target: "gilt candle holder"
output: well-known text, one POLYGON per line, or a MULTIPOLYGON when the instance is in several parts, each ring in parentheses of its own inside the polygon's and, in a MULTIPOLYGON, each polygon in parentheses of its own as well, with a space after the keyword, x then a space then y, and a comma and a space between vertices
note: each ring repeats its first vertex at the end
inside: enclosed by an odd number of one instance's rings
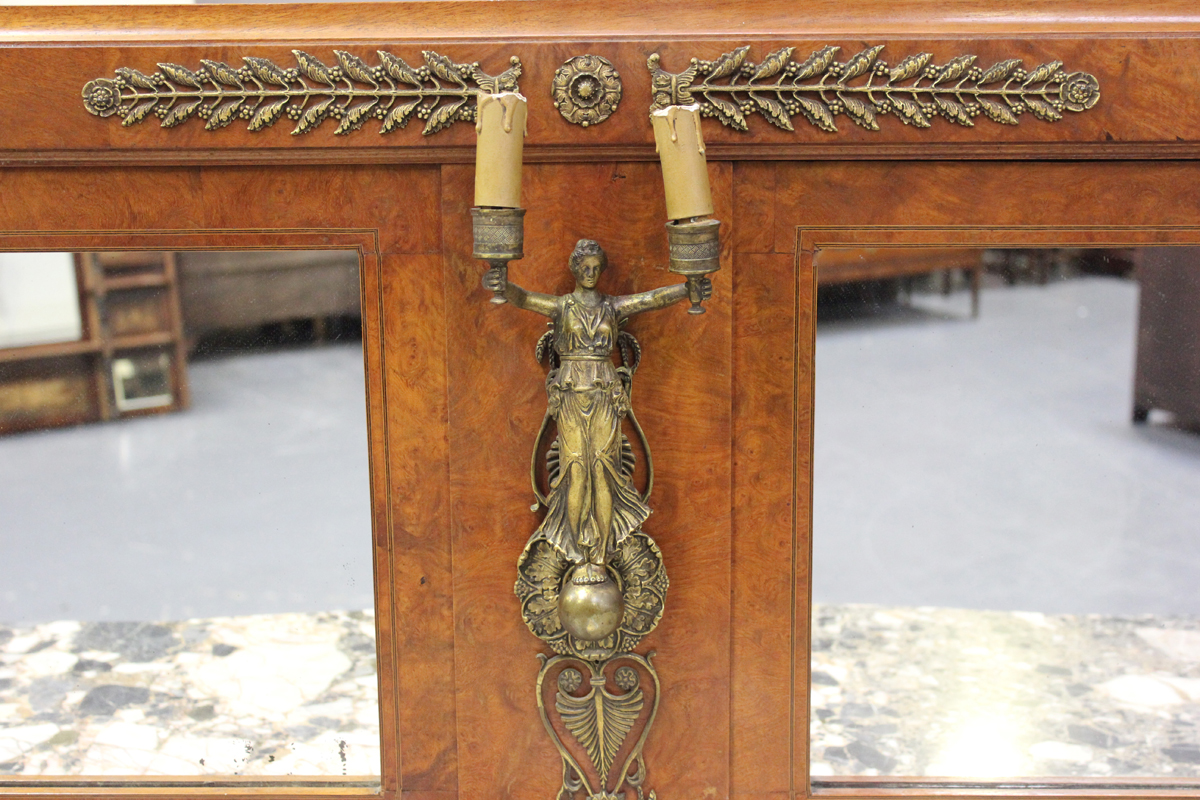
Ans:
POLYGON ((719 220, 709 218, 696 220, 673 220, 666 223, 669 251, 669 271, 687 277, 689 297, 692 305, 688 310, 689 314, 704 314, 703 301, 698 283, 699 279, 720 269, 719 258, 720 253, 719 220))
POLYGON ((487 261, 491 269, 500 275, 500 287, 495 290, 491 302, 497 304, 505 304, 504 287, 507 281, 507 267, 509 261, 522 259, 523 255, 524 228, 523 221, 526 210, 522 208, 476 208, 471 209, 473 232, 473 254, 475 258, 487 261))

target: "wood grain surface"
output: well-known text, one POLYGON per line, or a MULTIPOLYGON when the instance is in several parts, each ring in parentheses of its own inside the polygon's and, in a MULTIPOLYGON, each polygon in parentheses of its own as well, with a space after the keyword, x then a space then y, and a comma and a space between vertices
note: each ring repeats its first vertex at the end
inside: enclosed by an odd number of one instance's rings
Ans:
MULTIPOLYGON (((984 226, 995 229, 997 242, 1016 241, 1029 232, 1005 234, 1008 227, 1058 229, 1082 226, 1162 226, 1195 224, 1200 203, 1197 162, 1056 163, 950 163, 920 164, 909 162, 818 164, 777 164, 777 188, 774 215, 774 252, 794 252, 796 229, 834 226, 843 228, 984 226)), ((1068 231, 1056 237, 1065 244, 1072 238, 1068 231)))
MULTIPOLYGON (((534 655, 550 651, 524 628, 513 592, 516 558, 540 519, 528 510, 533 497, 528 482, 529 454, 545 408, 544 369, 533 360, 533 346, 545 328, 545 318, 507 306, 492 307, 479 283, 483 266, 472 259, 469 218, 472 172, 468 167, 446 167, 444 185, 448 318, 454 321, 447 352, 450 385, 451 519, 454 554, 460 789, 465 796, 545 794, 556 790, 558 758, 537 717, 533 689, 538 664, 534 655)), ((645 530, 659 543, 672 582, 663 623, 638 649, 655 652, 664 698, 646 750, 650 787, 659 787, 660 796, 725 796, 729 793, 730 369, 730 298, 728 272, 721 272, 705 316, 688 316, 682 306, 638 317, 628 326, 642 342, 644 358, 634 383, 633 403, 654 451, 657 481, 645 530)), ((535 290, 562 293, 574 287, 565 261, 578 238, 595 238, 606 248, 611 262, 599 288, 609 293, 630 293, 680 281, 668 272, 659 171, 642 164, 596 164, 527 168, 523 195, 529 207, 559 213, 530 213, 526 220, 525 259, 510 265, 510 280, 535 290)), ((716 164, 711 169, 718 214, 730 212, 730 169, 716 164)))
POLYGON ((426 48, 497 75, 518 55, 524 66, 519 85, 530 100, 528 160, 654 160, 653 140, 647 118, 651 95, 647 57, 659 52, 663 70, 683 72, 692 58, 712 59, 741 45, 750 45, 752 61, 787 46, 798 61, 825 45, 837 45, 842 61, 870 45, 884 45, 880 57, 894 64, 907 55, 928 51, 937 65, 970 53, 981 67, 1016 57, 1028 67, 1059 60, 1066 72, 1084 71, 1098 78, 1102 98, 1094 108, 1050 124, 1025 115, 1015 127, 980 118, 969 128, 936 117, 928 130, 907 126, 892 114, 879 117, 880 131, 867 131, 839 115, 837 133, 821 131, 798 116, 790 133, 753 114, 746 133, 706 120, 705 136, 720 159, 875 158, 1028 158, 1197 157, 1200 153, 1200 107, 1190 66, 1200 60, 1200 14, 1189 0, 1164 0, 1139 6, 1109 2, 1010 3, 1000 12, 964 0, 943 4, 865 0, 849 18, 830 0, 806 4, 803 16, 782 0, 746 5, 710 2, 689 7, 685 16, 663 7, 620 0, 582 22, 571 0, 510 0, 504 3, 406 2, 402 16, 386 5, 256 6, 231 13, 227 7, 0 9, 0 141, 4 141, 3 163, 223 163, 467 163, 475 139, 470 124, 459 123, 432 136, 421 136, 421 121, 383 137, 372 119, 357 133, 335 137, 331 121, 306 135, 292 136, 287 118, 259 133, 249 133, 245 119, 210 133, 197 118, 165 131, 154 118, 130 127, 87 113, 79 93, 86 82, 127 66, 152 74, 163 61, 198 69, 202 58, 240 65, 244 56, 266 57, 287 68, 296 64, 291 51, 300 47, 328 64, 335 64, 334 49, 345 49, 373 64, 382 48, 418 65, 426 48), (607 57, 622 75, 623 102, 610 119, 585 129, 566 121, 552 105, 553 74, 567 59, 586 53, 607 57))
MULTIPOLYGON (((350 171, 301 168, 295 170, 109 169, 62 171, 9 170, 4 173, 5 192, 0 193, 0 249, 64 251, 230 249, 351 249, 360 255, 375 572, 378 671, 380 684, 383 791, 388 796, 400 789, 401 774, 410 775, 416 787, 454 785, 453 763, 439 771, 432 766, 442 756, 437 734, 453 727, 428 725, 437 713, 453 715, 448 680, 443 697, 437 694, 438 669, 449 675, 437 638, 438 603, 447 622, 445 640, 450 643, 448 580, 433 581, 428 596, 408 589, 424 573, 437 577, 448 545, 437 496, 445 487, 444 447, 441 473, 429 471, 422 460, 439 458, 436 442, 445 441, 444 382, 441 333, 422 293, 432 295, 435 313, 441 306, 437 169, 423 168, 350 171), (400 192, 418 200, 417 207, 399 210, 393 200, 400 192), (401 773, 401 748, 411 759, 401 773), (419 614, 410 612, 404 604, 420 605, 419 614), (401 746, 400 727, 409 732, 401 746), (394 528, 403 550, 392 541, 394 528), (408 357, 424 354, 424 363, 408 357)), ((104 795, 100 785, 67 787, 62 781, 13 779, 0 792, 18 795, 29 792, 104 795)), ((264 787, 210 787, 184 782, 157 790, 173 797, 205 796, 213 791, 232 798, 262 796, 264 787)), ((308 798, 372 795, 363 787, 303 788, 294 786, 281 791, 308 798)))
MULTIPOLYGON (((843 58, 870 44, 885 44, 885 59, 927 50, 940 62, 967 52, 988 63, 1010 57, 1095 73, 1101 84, 1100 104, 1055 124, 953 126, 941 119, 921 132, 888 115, 871 134, 839 117, 837 135, 804 124, 788 134, 755 117, 745 134, 705 121, 717 215, 725 222, 723 260, 707 315, 691 318, 680 306, 630 323, 645 349, 633 401, 655 452, 657 479, 647 531, 661 546, 672 583, 662 624, 638 649, 656 651, 664 698, 646 749, 649 787, 663 800, 807 797, 814 298, 812 253, 826 247, 1200 244, 1200 14, 1191 0, 1134 3, 1015 0, 1001 8, 965 1, 865 0, 849 14, 844 3, 710 3, 679 9, 620 0, 582 18, 569 0, 424 3, 388 5, 0 9, 0 168, 0 250, 349 247, 361 254, 385 796, 425 800, 486 797, 553 797, 561 772, 534 705, 536 654, 547 650, 522 624, 513 591, 516 558, 537 521, 527 480, 530 447, 545 408, 544 372, 531 353, 545 320, 488 302, 471 249, 472 131, 466 123, 426 138, 414 127, 381 137, 371 122, 351 136, 334 136, 332 122, 305 136, 289 136, 287 122, 255 135, 241 121, 213 134, 194 121, 173 130, 91 117, 79 101, 82 84, 118 68, 259 55, 290 64, 296 47, 330 62, 335 47, 371 58, 381 48, 415 62, 424 48, 498 72, 519 54, 531 110, 525 189, 527 258, 512 264, 512 280, 542 291, 569 291, 566 258, 578 237, 597 238, 613 264, 600 288, 622 294, 668 283, 662 193, 646 113, 650 98, 646 56, 658 51, 669 71, 747 43, 755 60, 776 47, 838 45, 843 58), (563 60, 586 51, 608 57, 622 74, 626 94, 616 116, 587 130, 566 123, 550 104, 550 78, 563 60)), ((0 787, 0 794, 118 796, 127 792, 176 797, 344 797, 372 793, 354 786, 67 787, 52 781, 0 787)), ((995 790, 849 781, 818 793, 841 796, 1111 796, 1120 788, 1051 786, 995 790)), ((1195 796, 1195 788, 1163 784, 1138 795, 1195 796)))
POLYGON ((797 363, 794 259, 787 255, 734 253, 734 370, 733 557, 735 566, 732 590, 733 625, 732 660, 733 703, 732 768, 736 790, 749 796, 790 791, 792 784, 790 769, 795 732, 789 711, 778 700, 791 695, 794 667, 791 644, 796 585, 793 577, 795 468, 792 460, 796 439, 793 409, 797 363))
MULTIPOLYGON (((514 556, 536 523, 525 478, 530 440, 544 409, 543 374, 529 351, 543 324, 532 315, 488 304, 469 250, 470 167, 341 170, 307 166, 290 169, 8 170, 0 210, 3 249, 354 247, 362 253, 376 544, 381 696, 384 700, 384 791, 431 798, 553 791, 558 767, 531 700, 540 645, 521 625, 512 591, 514 556)), ((821 246, 1197 243, 1198 166, 1187 162, 1091 164, 917 163, 851 164, 711 164, 718 214, 727 221, 726 260, 709 313, 696 320, 675 309, 636 321, 647 354, 634 397, 661 466, 649 531, 662 545, 674 583, 663 625, 644 644, 656 650, 665 688, 662 712, 647 749, 651 782, 663 796, 766 797, 806 794, 811 411, 811 250, 821 246)), ((621 163, 532 166, 528 171, 528 257, 512 266, 515 281, 558 292, 571 288, 562 263, 577 237, 596 235, 612 252, 609 291, 635 291, 665 282, 661 197, 653 165, 621 163)), ((836 793, 879 796, 897 792, 859 785, 836 793)), ((900 793, 923 796, 928 790, 909 786, 900 793)))
MULTIPOLYGON (((453 735, 455 721, 453 607, 450 537, 445 521, 448 513, 447 471, 445 338, 447 329, 440 254, 384 256, 384 287, 381 297, 387 402, 390 526, 393 537, 396 584, 394 591, 397 654, 395 709, 399 717, 400 785, 407 790, 454 791, 457 787, 456 744, 453 735)), ((433 217, 426 222, 436 231, 439 221, 433 217)))
POLYGON ((292 40, 306 42, 345 39, 363 40, 364 32, 386 41, 411 41, 418 35, 437 41, 465 38, 541 41, 578 41, 589 35, 616 38, 643 36, 651 32, 664 39, 737 34, 758 37, 771 34, 916 35, 951 32, 993 37, 1016 32, 1036 36, 1100 33, 1173 34, 1192 32, 1200 28, 1200 11, 1187 0, 1150 0, 1137 4, 1091 0, 1061 0, 1051 6, 1037 0, 1012 0, 1002 8, 983 6, 973 0, 949 0, 933 5, 921 0, 863 0, 852 16, 838 0, 810 0, 800 15, 789 0, 758 0, 751 6, 713 2, 692 5, 685 16, 672 7, 649 5, 633 0, 615 0, 605 5, 603 14, 578 15, 579 6, 569 0, 510 0, 501 6, 478 6, 468 2, 450 3, 426 0, 406 4, 402 15, 386 3, 276 4, 239 9, 236 14, 221 6, 105 8, 5 8, 1 17, 6 40, 57 43, 138 41, 147 32, 170 36, 175 42, 292 40))

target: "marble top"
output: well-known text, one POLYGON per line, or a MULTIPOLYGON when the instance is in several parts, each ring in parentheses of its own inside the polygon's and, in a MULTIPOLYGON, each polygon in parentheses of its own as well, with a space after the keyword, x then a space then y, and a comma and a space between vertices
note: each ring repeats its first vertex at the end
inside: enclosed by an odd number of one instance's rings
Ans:
POLYGON ((811 747, 813 776, 931 776, 961 778, 1049 777, 1200 777, 1200 620, 1190 617, 1067 615, 932 608, 892 608, 864 605, 821 605, 814 608, 813 627, 811 747))
MULTIPOLYGON (((1072 615, 856 605, 819 605, 814 608, 811 739, 813 776, 922 776, 979 779, 1025 777, 1200 777, 1200 619, 1179 617, 1072 615)), ((373 613, 333 612, 313 614, 281 614, 154 623, 62 622, 0 629, 0 775, 157 776, 221 775, 370 776, 379 775, 379 720, 373 613)))
POLYGON ((82 622, 65 621, 20 628, 0 627, 0 775, 165 776, 216 775, 374 776, 380 773, 378 704, 373 612, 281 614, 156 623, 82 622))

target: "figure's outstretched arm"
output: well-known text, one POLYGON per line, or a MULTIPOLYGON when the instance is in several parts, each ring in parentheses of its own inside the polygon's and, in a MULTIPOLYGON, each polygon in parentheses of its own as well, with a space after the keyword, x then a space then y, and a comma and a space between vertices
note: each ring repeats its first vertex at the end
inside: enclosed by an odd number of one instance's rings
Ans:
POLYGON ((556 296, 526 290, 518 285, 501 277, 498 270, 493 269, 486 272, 483 278, 483 286, 491 291, 502 290, 505 298, 512 304, 520 308, 528 310, 551 317, 556 313, 557 300, 556 296))
MULTIPOLYGON (((689 298, 689 283, 683 283, 658 288, 647 292, 613 298, 613 305, 619 317, 627 318, 646 311, 660 310, 689 298)), ((706 277, 695 279, 702 300, 710 299, 712 292, 711 280, 706 277)))

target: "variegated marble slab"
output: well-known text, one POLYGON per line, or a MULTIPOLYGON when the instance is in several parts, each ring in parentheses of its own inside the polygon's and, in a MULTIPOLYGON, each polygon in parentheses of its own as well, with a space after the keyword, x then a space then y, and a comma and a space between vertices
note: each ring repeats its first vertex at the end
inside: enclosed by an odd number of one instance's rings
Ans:
POLYGON ((0 775, 159 776, 218 775, 379 775, 380 767, 374 616, 370 611, 308 614, 282 614, 163 623, 57 622, 22 628, 0 628, 0 775))
POLYGON ((888 608, 860 605, 821 605, 814 608, 813 633, 812 742, 813 776, 874 775, 980 778, 1063 776, 1124 777, 1200 777, 1200 619, 1139 616, 1056 615, 929 608, 888 608))
MULTIPOLYGON (((813 775, 916 775, 976 778, 1038 776, 1200 776, 1200 620, 1189 618, 1069 616, 946 609, 822 605, 813 614, 813 775)), ((373 616, 368 612, 272 615, 165 623, 58 623, 0 630, 0 773, 24 775, 378 775, 379 751, 373 616)))

